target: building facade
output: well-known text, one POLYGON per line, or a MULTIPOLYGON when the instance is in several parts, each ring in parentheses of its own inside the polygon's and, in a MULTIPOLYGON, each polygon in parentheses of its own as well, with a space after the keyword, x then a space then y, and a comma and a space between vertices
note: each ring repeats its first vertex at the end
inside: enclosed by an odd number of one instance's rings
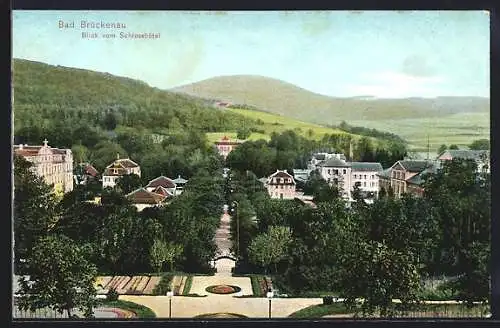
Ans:
POLYGON ((136 163, 128 158, 122 159, 121 160, 117 154, 117 158, 114 162, 107 166, 102 175, 102 182, 103 188, 111 187, 111 188, 115 187, 118 179, 125 175, 132 174, 137 174, 140 178, 141 174, 140 166, 136 163))
POLYGON ((327 159, 319 165, 319 170, 321 177, 331 185, 337 186, 343 198, 352 201, 352 193, 354 189, 356 185, 364 196, 371 198, 378 196, 379 186, 379 179, 378 174, 383 170, 380 163, 362 162, 347 162, 344 160, 337 157, 332 157, 327 159))
POLYGON ((226 136, 225 136, 219 141, 215 142, 216 147, 220 155, 226 159, 229 153, 242 143, 241 141, 237 140, 231 140, 226 136))
POLYGON ((73 168, 73 156, 70 149, 61 149, 50 147, 47 140, 45 139, 42 146, 30 146, 26 144, 14 145, 14 154, 22 157, 33 164, 32 171, 38 176, 43 178, 47 184, 52 185, 56 191, 66 193, 72 191, 74 187, 73 168))
POLYGON ((380 190, 384 189, 386 192, 392 190, 395 197, 399 198, 404 194, 411 194, 418 197, 423 196, 424 190, 423 184, 425 180, 426 175, 436 172, 436 164, 431 161, 423 160, 400 160, 388 169, 379 173, 379 186, 380 190))
POLYGON ((269 176, 265 182, 265 186, 271 198, 278 199, 294 199, 296 196, 296 183, 292 175, 291 175, 285 170, 278 170, 269 176))

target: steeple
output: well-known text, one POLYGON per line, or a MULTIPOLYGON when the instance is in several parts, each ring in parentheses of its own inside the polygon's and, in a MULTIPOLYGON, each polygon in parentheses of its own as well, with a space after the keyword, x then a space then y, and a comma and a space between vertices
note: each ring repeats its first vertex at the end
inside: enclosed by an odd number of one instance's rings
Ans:
POLYGON ((118 152, 117 155, 117 160, 120 159, 120 156, 118 152))
POLYGON ((43 142, 44 143, 44 147, 47 147, 48 145, 48 140, 45 138, 43 142))

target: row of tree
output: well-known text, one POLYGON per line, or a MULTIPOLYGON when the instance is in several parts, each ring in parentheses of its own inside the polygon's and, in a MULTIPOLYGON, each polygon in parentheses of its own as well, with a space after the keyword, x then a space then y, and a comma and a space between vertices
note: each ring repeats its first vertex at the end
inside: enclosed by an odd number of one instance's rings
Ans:
POLYGON ((124 187, 102 190, 98 182, 93 182, 88 185, 78 186, 58 201, 52 189, 31 170, 32 164, 21 157, 15 156, 14 235, 15 239, 14 248, 15 274, 29 276, 29 280, 22 278, 19 304, 20 308, 33 310, 47 306, 59 311, 67 311, 69 316, 73 308, 81 308, 87 315, 91 315, 95 300, 94 278, 97 274, 122 275, 179 270, 187 272, 210 273, 212 269, 209 264, 217 252, 213 237, 220 221, 220 213, 224 203, 224 190, 222 178, 222 161, 218 155, 211 158, 207 167, 197 170, 186 185, 182 194, 174 198, 168 206, 147 208, 140 212, 125 196, 124 187), (95 196, 100 196, 101 204, 91 203, 95 196))
POLYGON ((337 196, 336 190, 320 180, 311 183, 310 192, 315 194, 316 209, 292 200, 272 200, 264 192, 250 188, 251 183, 244 183, 247 174, 234 174, 232 179, 238 179, 247 188, 240 188, 234 198, 238 198, 238 217, 240 224, 240 260, 236 269, 247 272, 262 270, 273 275, 275 283, 286 292, 298 294, 308 291, 337 291, 347 299, 347 304, 368 313, 379 310, 388 315, 397 308, 391 300, 399 297, 403 302, 401 306, 411 305, 420 299, 422 283, 426 278, 441 275, 453 277, 450 288, 455 291, 456 297, 469 302, 487 300, 489 296, 490 218, 491 199, 489 174, 478 173, 475 161, 455 160, 446 163, 435 175, 429 176, 425 184, 425 195, 421 199, 406 195, 399 200, 387 194, 369 205, 360 200, 350 206, 337 196), (354 301, 360 296, 367 300, 362 306, 354 301))

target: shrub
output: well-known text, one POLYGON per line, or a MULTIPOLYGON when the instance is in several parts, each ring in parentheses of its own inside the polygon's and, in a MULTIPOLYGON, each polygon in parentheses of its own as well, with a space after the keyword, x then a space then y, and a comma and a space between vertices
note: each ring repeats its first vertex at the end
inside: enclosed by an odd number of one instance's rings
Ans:
POLYGON ((157 295, 166 295, 167 292, 171 290, 171 283, 172 277, 171 275, 163 274, 160 281, 155 287, 153 290, 152 294, 156 296, 157 295))
POLYGON ((108 292, 107 296, 107 300, 110 301, 117 301, 119 296, 119 295, 115 288, 111 288, 108 292))
POLYGON ((324 296, 323 299, 323 305, 332 305, 333 303, 333 297, 331 296, 324 296))

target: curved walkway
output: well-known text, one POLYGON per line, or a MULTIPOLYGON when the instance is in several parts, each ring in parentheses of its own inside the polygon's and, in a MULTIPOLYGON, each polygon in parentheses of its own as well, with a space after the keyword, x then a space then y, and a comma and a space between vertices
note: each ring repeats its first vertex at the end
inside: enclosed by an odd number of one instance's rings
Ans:
MULTIPOLYGON (((267 298, 239 298, 228 295, 215 295, 211 294, 206 297, 192 297, 174 296, 172 299, 172 318, 192 318, 198 315, 210 313, 222 313, 226 312, 240 314, 250 318, 267 318, 269 304, 267 298)), ((272 318, 284 318, 295 312, 308 306, 322 304, 322 298, 277 298, 272 300, 272 318)), ((165 296, 145 296, 123 295, 118 299, 134 302, 148 307, 153 310, 158 318, 169 318, 169 299, 165 296)))

